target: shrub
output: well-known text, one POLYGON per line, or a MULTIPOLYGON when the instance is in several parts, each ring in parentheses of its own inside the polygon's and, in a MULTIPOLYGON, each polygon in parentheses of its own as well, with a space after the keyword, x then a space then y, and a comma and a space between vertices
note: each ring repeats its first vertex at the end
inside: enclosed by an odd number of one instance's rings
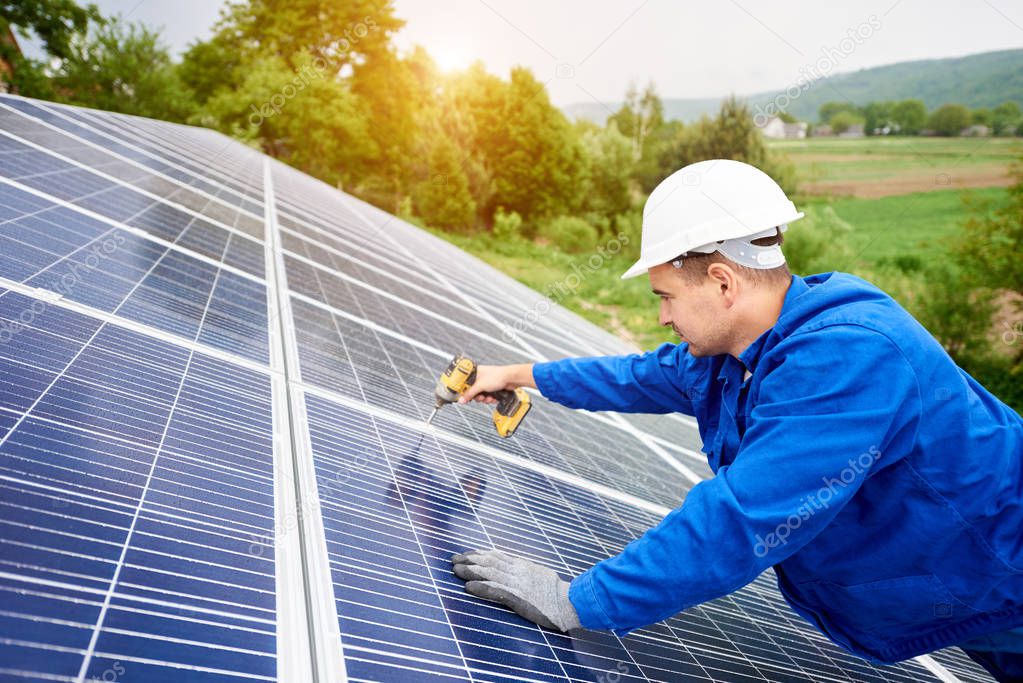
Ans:
POLYGON ((513 211, 506 213, 502 207, 499 206, 494 216, 493 233, 494 238, 501 240, 514 240, 522 238, 522 226, 523 222, 521 217, 517 212, 513 211))
POLYGON ((789 226, 784 236, 783 250, 792 272, 801 275, 805 275, 836 270, 850 270, 853 266, 856 255, 848 239, 853 227, 842 220, 830 206, 809 205, 804 207, 805 217, 789 226))
POLYGON ((571 216, 558 216, 541 224, 538 231, 539 237, 567 252, 579 252, 594 249, 599 238, 596 229, 583 219, 571 216))

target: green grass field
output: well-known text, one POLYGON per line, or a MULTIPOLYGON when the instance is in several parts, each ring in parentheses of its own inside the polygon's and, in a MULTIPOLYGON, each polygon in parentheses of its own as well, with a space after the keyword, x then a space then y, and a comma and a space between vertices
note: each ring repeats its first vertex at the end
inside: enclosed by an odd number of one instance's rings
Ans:
POLYGON ((785 154, 795 165, 800 186, 804 192, 837 196, 876 197, 952 189, 1005 186, 1008 182, 1005 172, 1008 163, 1023 154, 1023 138, 1003 138, 869 137, 854 139, 845 139, 826 137, 801 140, 773 140, 768 143, 770 150, 785 154))
POLYGON ((812 205, 826 204, 831 206, 839 217, 853 227, 848 239, 857 254, 857 264, 871 266, 893 261, 901 256, 914 255, 923 258, 936 255, 946 240, 960 229, 969 214, 963 198, 997 203, 1005 197, 1004 188, 981 188, 968 190, 939 190, 871 199, 845 197, 833 199, 810 198, 806 202, 812 205))

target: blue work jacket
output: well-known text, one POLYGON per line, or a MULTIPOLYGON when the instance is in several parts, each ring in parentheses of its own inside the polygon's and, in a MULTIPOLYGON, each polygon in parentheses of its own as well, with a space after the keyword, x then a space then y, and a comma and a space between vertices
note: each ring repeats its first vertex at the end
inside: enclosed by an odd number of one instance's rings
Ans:
POLYGON ((931 335, 889 296, 858 277, 838 272, 792 278, 778 321, 736 358, 728 355, 694 358, 683 344, 665 344, 648 353, 614 357, 576 358, 534 365, 534 378, 542 395, 572 408, 651 413, 679 412, 695 416, 714 477, 695 485, 678 508, 616 556, 603 561, 571 582, 570 597, 584 627, 625 633, 741 588, 772 566, 780 589, 792 608, 847 650, 874 661, 893 662, 989 633, 1023 625, 1023 419, 958 367, 931 335))

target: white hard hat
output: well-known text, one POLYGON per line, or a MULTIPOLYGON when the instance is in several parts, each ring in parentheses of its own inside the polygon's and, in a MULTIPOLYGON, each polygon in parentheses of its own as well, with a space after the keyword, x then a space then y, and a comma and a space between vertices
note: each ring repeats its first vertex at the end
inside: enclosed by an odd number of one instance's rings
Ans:
POLYGON ((760 269, 777 267, 785 262, 779 245, 764 247, 751 244, 752 240, 776 234, 775 229, 784 230, 788 223, 803 217, 772 178, 752 165, 733 160, 718 159, 698 162, 680 169, 661 182, 650 195, 644 207, 640 259, 622 275, 622 280, 637 276, 656 266, 666 263, 687 252, 711 253, 717 250, 738 264, 760 269))

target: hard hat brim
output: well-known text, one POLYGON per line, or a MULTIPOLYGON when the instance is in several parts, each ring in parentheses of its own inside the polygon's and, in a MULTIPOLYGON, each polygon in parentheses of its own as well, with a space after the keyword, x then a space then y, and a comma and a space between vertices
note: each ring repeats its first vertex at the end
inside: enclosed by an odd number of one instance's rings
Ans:
MULTIPOLYGON (((677 245, 668 249, 661 248, 660 253, 653 257, 645 259, 641 257, 626 272, 619 277, 623 280, 629 279, 643 274, 651 268, 668 262, 680 254, 692 249, 678 250, 681 246, 677 245)), ((780 216, 775 220, 767 221, 773 225, 786 225, 805 216, 804 212, 796 212, 787 216, 780 216)), ((740 231, 750 235, 749 228, 744 228, 740 231)))
POLYGON ((647 265, 643 259, 639 259, 636 263, 631 266, 624 274, 619 277, 623 280, 633 278, 647 272, 648 269, 659 264, 653 264, 647 265))

